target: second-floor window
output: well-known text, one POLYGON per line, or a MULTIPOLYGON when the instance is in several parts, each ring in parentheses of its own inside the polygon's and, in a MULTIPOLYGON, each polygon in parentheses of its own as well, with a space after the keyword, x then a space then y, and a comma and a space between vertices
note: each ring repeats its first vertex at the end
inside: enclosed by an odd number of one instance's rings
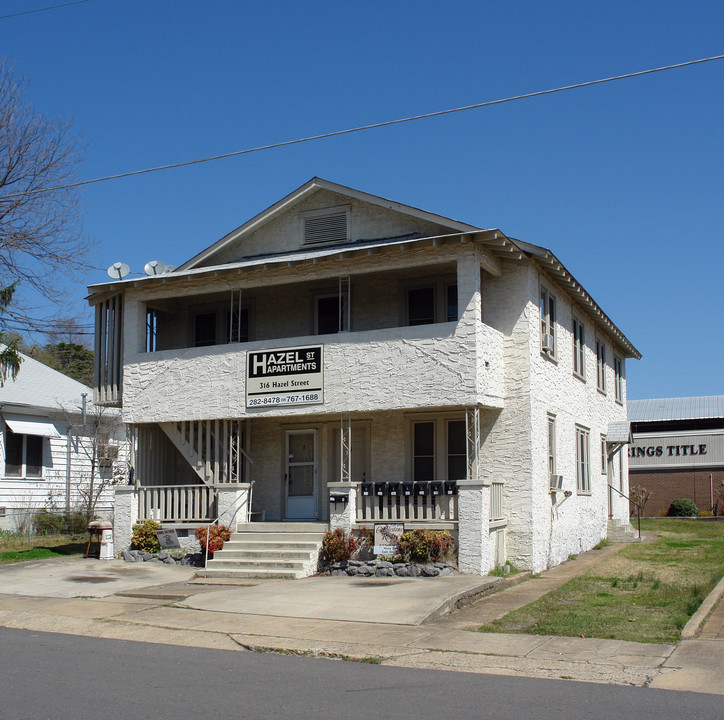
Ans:
POLYGON ((596 343, 597 369, 597 389, 605 394, 606 391, 606 379, 605 375, 606 371, 606 346, 601 340, 597 338, 596 343))
POLYGON ((623 403, 623 362, 621 358, 614 355, 613 361, 614 371, 614 377, 615 399, 618 403, 623 403))
POLYGON ((573 352, 573 373, 582 379, 585 379, 585 329, 583 323, 574 316, 572 322, 573 352))
POLYGON ((458 293, 456 284, 451 283, 443 286, 430 285, 430 286, 410 288, 407 292, 407 324, 411 326, 430 324, 438 322, 452 322, 458 320, 458 293))
POLYGON ((320 335, 344 332, 348 330, 348 295, 344 292, 341 296, 338 294, 318 296, 316 299, 315 317, 316 333, 320 335))
POLYGON ((550 357, 556 357, 556 352, 557 333, 556 330, 556 299, 545 287, 541 286, 540 299, 540 335, 541 351, 550 357))

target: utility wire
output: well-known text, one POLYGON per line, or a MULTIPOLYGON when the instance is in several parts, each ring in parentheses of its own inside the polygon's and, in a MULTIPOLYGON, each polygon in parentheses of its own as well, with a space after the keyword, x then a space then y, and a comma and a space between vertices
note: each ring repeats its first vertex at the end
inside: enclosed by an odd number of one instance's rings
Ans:
POLYGON ((37 13, 49 10, 90 2, 90 0, 76 0, 56 5, 39 8, 0 16, 0 20, 10 18, 31 14, 37 13))
MULTIPOLYGON (((259 146, 202 158, 116 174, 30 191, 26 194, 41 193, 73 188, 114 180, 215 161, 227 158, 329 138, 436 117, 538 97, 612 82, 724 59, 723 54, 655 68, 538 91, 508 97, 464 106, 375 123, 259 146)), ((6 199, 18 196, 19 195, 5 195, 6 199)))

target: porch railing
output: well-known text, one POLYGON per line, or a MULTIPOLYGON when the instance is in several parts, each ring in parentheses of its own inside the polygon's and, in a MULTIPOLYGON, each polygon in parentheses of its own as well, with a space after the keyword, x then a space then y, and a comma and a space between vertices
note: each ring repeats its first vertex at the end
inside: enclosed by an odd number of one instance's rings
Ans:
POLYGON ((216 516, 216 496, 213 488, 205 485, 177 485, 175 486, 142 486, 138 488, 139 520, 154 519, 160 522, 209 522, 216 516))
POLYGON ((457 521, 457 495, 426 496, 386 496, 382 497, 362 495, 361 490, 357 491, 357 523, 374 521, 383 522, 391 521, 410 522, 418 522, 457 521))

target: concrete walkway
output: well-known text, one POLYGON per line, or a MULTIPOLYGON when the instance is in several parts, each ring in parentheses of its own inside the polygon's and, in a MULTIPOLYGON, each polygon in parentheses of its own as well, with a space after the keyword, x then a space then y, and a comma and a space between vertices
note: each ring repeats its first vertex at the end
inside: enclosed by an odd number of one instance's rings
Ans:
POLYGON ((615 683, 724 694, 724 603, 716 608, 698 636, 674 646, 592 639, 479 633, 470 631, 534 600, 618 551, 620 544, 584 554, 533 579, 519 576, 510 579, 451 576, 439 578, 310 578, 300 581, 243 581, 243 586, 192 578, 190 568, 80 559, 0 566, 0 626, 179 645, 236 650, 283 651, 315 656, 372 661, 387 665, 615 683), (500 591, 475 599, 474 594, 493 589, 500 591), (446 615, 456 601, 464 606, 446 615))

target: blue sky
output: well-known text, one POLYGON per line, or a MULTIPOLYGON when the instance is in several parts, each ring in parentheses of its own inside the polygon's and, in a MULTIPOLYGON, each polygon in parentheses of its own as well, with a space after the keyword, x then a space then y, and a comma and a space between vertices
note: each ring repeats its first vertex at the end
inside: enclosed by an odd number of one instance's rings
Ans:
MULTIPOLYGON (((498 227, 510 236, 550 248, 642 352, 644 360, 627 363, 629 398, 723 394, 724 336, 721 311, 724 258, 724 60, 683 69, 149 175, 92 185, 82 191, 85 234, 97 242, 92 261, 99 269, 69 285, 67 309, 91 319, 82 302, 86 285, 103 281, 109 264, 122 259, 138 274, 152 258, 176 266, 315 175, 483 227, 498 227)), ((72 120, 88 146, 79 175, 88 179, 667 65, 724 53, 724 3, 718 2, 429 2, 233 2, 229 0, 92 0, 78 5, 0 20, 0 50, 29 81, 27 96, 38 110, 72 120)), ((2 0, 0 16, 55 4, 60 0, 2 0)))

